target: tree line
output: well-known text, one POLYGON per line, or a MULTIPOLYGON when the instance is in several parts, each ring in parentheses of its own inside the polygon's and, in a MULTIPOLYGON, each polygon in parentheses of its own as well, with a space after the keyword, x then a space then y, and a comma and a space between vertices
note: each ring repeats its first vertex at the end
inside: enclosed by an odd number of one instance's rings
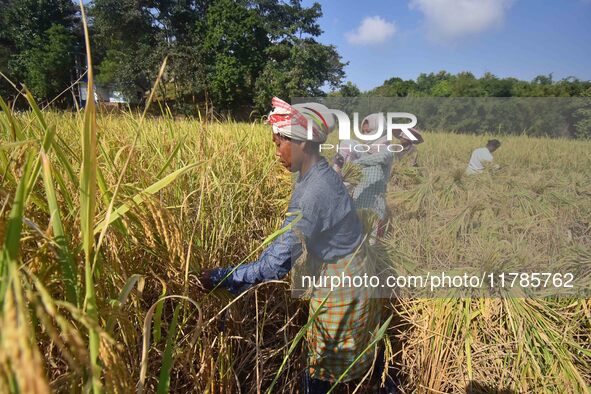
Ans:
MULTIPOLYGON (((138 91, 147 92, 155 79, 163 59, 168 56, 168 63, 160 96, 165 98, 175 111, 195 113, 195 104, 208 102, 221 111, 266 110, 273 94, 284 97, 324 95, 323 86, 337 88, 342 83, 344 63, 334 46, 321 44, 315 39, 322 33, 318 21, 322 14, 320 5, 316 3, 309 7, 303 6, 300 0, 281 1, 277 0, 93 0, 87 4, 89 19, 93 60, 96 70, 96 82, 113 85, 131 95, 138 91)), ((0 0, 0 70, 12 80, 23 82, 39 100, 50 100, 73 82, 85 68, 83 41, 79 9, 71 0, 0 0)), ((14 91, 4 79, 0 84, 0 93, 3 97, 14 95, 14 91)), ((61 102, 66 105, 71 98, 65 95, 61 102)))
POLYGON ((328 100, 342 107, 357 107, 369 104, 364 98, 371 98, 372 110, 394 108, 415 114, 420 120, 420 127, 429 130, 441 130, 480 134, 490 132, 508 134, 519 134, 524 133, 529 135, 574 138, 591 138, 591 81, 584 81, 571 77, 555 81, 552 74, 536 76, 532 81, 525 81, 514 78, 500 78, 491 73, 486 73, 479 79, 469 72, 454 74, 444 71, 435 73, 421 73, 416 80, 405 80, 395 77, 385 81, 382 85, 370 90, 362 92, 355 84, 348 82, 335 91, 329 94, 328 100))
MULTIPOLYGON (((94 65, 97 83, 113 86, 131 96, 140 91, 143 98, 155 79, 163 59, 168 56, 168 63, 158 95, 176 113, 195 114, 197 105, 207 104, 221 113, 229 113, 238 118, 264 114, 273 95, 287 98, 324 96, 347 97, 591 97, 591 82, 571 77, 555 81, 552 75, 540 75, 529 81, 498 77, 489 72, 478 78, 468 71, 454 74, 444 71, 420 74, 416 80, 406 80, 396 77, 387 80, 379 87, 363 92, 352 82, 343 83, 345 64, 334 46, 318 43, 317 38, 323 33, 318 22, 323 13, 318 2, 306 8, 299 0, 282 1, 278 0, 93 0, 87 3, 94 65)), ((13 81, 25 84, 39 101, 50 102, 82 75, 85 69, 84 44, 78 5, 71 0, 0 0, 0 71, 13 81)), ((0 97, 15 98, 15 90, 4 78, 0 78, 0 97)), ((63 94, 53 105, 71 108, 74 99, 71 94, 63 94)))
POLYGON ((500 78, 489 72, 484 73, 483 77, 477 78, 470 72, 462 72, 455 74, 444 71, 440 71, 436 73, 421 73, 416 80, 404 80, 398 77, 394 77, 385 81, 381 86, 362 92, 353 82, 348 82, 329 95, 337 97, 357 97, 364 96, 387 97, 591 97, 591 81, 580 80, 575 77, 569 77, 555 81, 552 74, 536 76, 532 81, 526 81, 513 78, 500 78))

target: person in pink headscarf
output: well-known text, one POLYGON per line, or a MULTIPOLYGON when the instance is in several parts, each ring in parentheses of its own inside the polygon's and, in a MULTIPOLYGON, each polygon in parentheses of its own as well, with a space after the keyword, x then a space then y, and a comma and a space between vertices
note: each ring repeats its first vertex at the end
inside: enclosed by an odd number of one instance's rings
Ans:
POLYGON ((291 105, 276 97, 272 99, 273 110, 268 117, 268 121, 272 126, 273 133, 295 141, 306 142, 321 143, 325 142, 329 133, 332 132, 336 124, 334 116, 325 105, 317 103, 307 103, 291 105))
MULTIPOLYGON (((320 154, 318 145, 325 141, 335 122, 327 108, 317 103, 305 103, 292 106, 280 99, 273 98, 273 110, 267 119, 271 125, 278 159, 290 172, 297 173, 281 234, 272 241, 256 260, 248 264, 204 270, 200 277, 201 284, 207 291, 220 286, 237 295, 262 282, 283 278, 302 257, 307 267, 320 278, 343 275, 361 277, 367 273, 367 259, 363 252, 364 238, 362 224, 353 203, 340 177, 320 154)), ((300 392, 326 393, 338 382, 360 381, 372 366, 375 348, 372 335, 380 325, 381 305, 372 295, 372 289, 347 287, 334 289, 307 284, 311 291, 309 298, 309 316, 314 316, 307 327, 308 363, 300 392)))

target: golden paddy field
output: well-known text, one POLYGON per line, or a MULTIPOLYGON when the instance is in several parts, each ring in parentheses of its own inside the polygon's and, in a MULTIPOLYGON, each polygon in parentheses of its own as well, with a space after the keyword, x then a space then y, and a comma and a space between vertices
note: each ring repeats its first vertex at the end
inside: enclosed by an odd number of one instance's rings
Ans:
MULTIPOLYGON (((81 392, 92 389, 109 393, 152 392, 247 393, 266 392, 274 381, 273 392, 292 392, 305 365, 305 342, 297 336, 307 317, 305 303, 291 297, 288 282, 260 284, 235 301, 220 292, 207 295, 198 291, 196 275, 202 268, 235 264, 256 257, 266 237, 280 226, 290 194, 290 176, 276 161, 269 127, 261 124, 207 122, 122 115, 103 115, 85 125, 83 114, 44 112, 16 114, 6 110, 0 114, 0 239, 2 245, 0 303, 0 392, 81 392)), ((388 197, 391 221, 386 241, 393 266, 401 269, 428 263, 446 267, 478 263, 485 267, 557 267, 584 272, 591 264, 591 142, 496 135, 503 143, 494 158, 502 169, 468 178, 462 174, 472 150, 485 144, 488 137, 426 131, 417 168, 394 164, 388 197)), ((404 393, 498 393, 586 393, 591 387, 591 300, 572 298, 449 298, 384 299, 388 314, 395 315, 384 341, 391 363, 397 368, 404 393)), ((358 392, 370 391, 369 383, 363 383, 358 392)))

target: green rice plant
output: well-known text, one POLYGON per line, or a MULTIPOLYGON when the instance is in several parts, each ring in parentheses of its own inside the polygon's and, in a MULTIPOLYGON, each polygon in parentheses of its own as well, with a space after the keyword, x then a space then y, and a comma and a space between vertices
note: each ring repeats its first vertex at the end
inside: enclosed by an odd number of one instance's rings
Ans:
MULTIPOLYGON (((65 282, 61 275, 41 275, 46 303, 51 298, 68 324, 55 324, 45 317, 31 326, 42 339, 41 350, 70 331, 79 319, 98 332, 102 385, 106 391, 134 387, 135 383, 111 362, 108 349, 116 349, 137 380, 143 359, 134 346, 141 340, 148 305, 155 305, 151 330, 153 340, 146 358, 145 384, 156 390, 161 381, 172 393, 185 390, 246 391, 267 390, 277 376, 273 390, 291 387, 301 367, 301 346, 292 346, 305 322, 306 309, 287 295, 282 284, 271 284, 256 290, 259 309, 254 309, 254 291, 231 303, 216 294, 199 301, 206 324, 192 342, 197 324, 190 307, 179 306, 176 340, 172 342, 174 309, 158 301, 164 295, 185 294, 192 297, 197 286, 190 273, 201 268, 232 264, 252 258, 280 222, 288 200, 290 176, 276 167, 269 132, 263 126, 230 123, 205 125, 189 120, 146 119, 139 131, 140 117, 107 115, 96 117, 101 133, 96 165, 100 168, 108 195, 97 189, 94 237, 104 234, 100 249, 95 248, 93 263, 99 326, 84 314, 63 303, 65 282), (57 334, 52 341, 41 327, 55 326, 57 334), (145 283, 141 289, 137 286, 140 275, 145 283), (198 159, 200 164, 183 171, 198 159), (224 331, 216 327, 223 321, 224 331)), ((391 201, 390 250, 401 272, 416 272, 425 263, 468 268, 476 263, 492 268, 530 264, 532 269, 551 260, 567 267, 584 266, 589 234, 584 212, 590 212, 586 182, 559 155, 573 151, 568 141, 559 141, 554 162, 562 171, 544 173, 544 181, 523 181, 529 170, 516 160, 508 173, 461 179, 461 188, 453 179, 473 141, 471 137, 432 134, 422 147, 425 161, 419 171, 429 175, 407 177, 391 201), (439 138, 454 141, 454 149, 432 150, 439 138), (518 193, 529 195, 533 209, 524 209, 518 193), (454 217, 458 227, 451 232, 454 217)), ((391 361, 400 367, 406 390, 462 391, 472 382, 520 391, 557 392, 558 381, 568 382, 567 391, 584 390, 581 381, 588 382, 589 302, 549 301, 504 303, 494 299, 446 299, 403 299, 393 310, 406 324, 404 331, 397 330, 391 341, 402 349, 391 361), (552 342, 545 353, 541 344, 546 336, 552 342)), ((83 124, 79 115, 41 112, 48 130, 57 125, 51 146, 40 161, 41 183, 26 181, 33 187, 23 215, 51 228, 56 224, 51 214, 57 204, 67 245, 77 265, 81 260, 76 214, 78 185, 64 168, 66 161, 74 172, 83 155, 75 133, 83 124), (60 182, 54 179, 54 199, 46 191, 46 177, 65 173, 60 182), (68 150, 61 144, 70 141, 68 150)), ((33 273, 43 273, 43 266, 61 267, 59 254, 39 256, 29 244, 32 234, 27 226, 19 238, 21 253, 17 265, 26 261, 33 273)), ((16 193, 22 161, 15 154, 31 143, 6 147, 1 172, 10 197, 16 193)), ((52 387, 84 387, 84 377, 69 366, 61 379, 47 378, 52 387)), ((67 357, 78 361, 85 353, 63 339, 61 356, 52 353, 53 365, 69 365, 67 357)), ((506 139, 497 159, 513 162, 509 152, 521 137, 506 139)), ((36 130, 19 131, 23 141, 40 141, 40 124, 36 130)), ((25 113, 14 117, 15 124, 33 124, 25 113)), ((88 374, 92 369, 88 349, 86 362, 76 362, 88 374)), ((45 376, 54 376, 55 367, 45 363, 45 376)), ((38 156, 29 158, 31 173, 38 156)), ((4 135, 12 133, 4 120, 4 135)), ((52 229, 51 240, 58 234, 52 229)))
MULTIPOLYGON (((80 222, 82 238, 82 246, 84 253, 85 294, 84 301, 84 309, 92 323, 98 323, 98 313, 94 285, 94 267, 92 263, 94 259, 94 238, 93 234, 96 199, 96 132, 97 128, 95 103, 92 99, 87 101, 84 113, 84 125, 81 132, 81 140, 82 150, 80 176, 80 222)), ((89 329, 89 347, 92 389, 95 394, 102 392, 102 386, 100 377, 101 373, 99 362, 99 336, 97 330, 89 329)), ((80 2, 85 38, 87 70, 88 81, 87 88, 88 97, 94 97, 92 58, 90 50, 90 43, 83 2, 80 2)))
MULTIPOLYGON (((162 116, 138 113, 106 114, 62 113, 36 107, 30 96, 31 112, 13 113, 0 99, 0 215, 1 269, 0 392, 39 391, 86 391, 133 392, 142 380, 144 391, 195 392, 291 392, 306 362, 301 333, 310 318, 305 303, 291 298, 286 280, 263 284, 233 300, 217 291, 209 295, 199 293, 195 275, 202 269, 251 261, 282 222, 289 200, 291 176, 277 165, 269 128, 258 123, 206 122, 200 118, 173 119, 162 102, 162 116), (95 302, 94 317, 89 311, 91 299, 95 302)), ((420 145, 419 168, 393 167, 389 199, 391 218, 385 244, 393 270, 399 273, 420 273, 429 269, 502 271, 522 268, 535 271, 541 268, 572 271, 589 284, 591 194, 589 142, 523 137, 499 137, 504 143, 494 157, 503 169, 476 177, 462 175, 471 152, 489 137, 425 132, 425 143, 420 145)), ((590 299, 568 297, 522 298, 450 297, 400 298, 389 305, 387 341, 389 362, 397 367, 405 392, 465 392, 467 388, 522 392, 589 392, 591 309, 590 299)), ((371 391, 371 383, 363 382, 357 392, 371 391)))

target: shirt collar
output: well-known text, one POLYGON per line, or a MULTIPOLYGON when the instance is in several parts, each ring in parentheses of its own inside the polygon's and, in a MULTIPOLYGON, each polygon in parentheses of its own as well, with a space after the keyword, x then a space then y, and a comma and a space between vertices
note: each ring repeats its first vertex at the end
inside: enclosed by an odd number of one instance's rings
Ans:
POLYGON ((297 183, 301 183, 304 182, 310 178, 311 174, 327 167, 329 165, 324 157, 321 157, 314 165, 310 167, 306 174, 302 177, 299 173, 297 179, 297 183))

